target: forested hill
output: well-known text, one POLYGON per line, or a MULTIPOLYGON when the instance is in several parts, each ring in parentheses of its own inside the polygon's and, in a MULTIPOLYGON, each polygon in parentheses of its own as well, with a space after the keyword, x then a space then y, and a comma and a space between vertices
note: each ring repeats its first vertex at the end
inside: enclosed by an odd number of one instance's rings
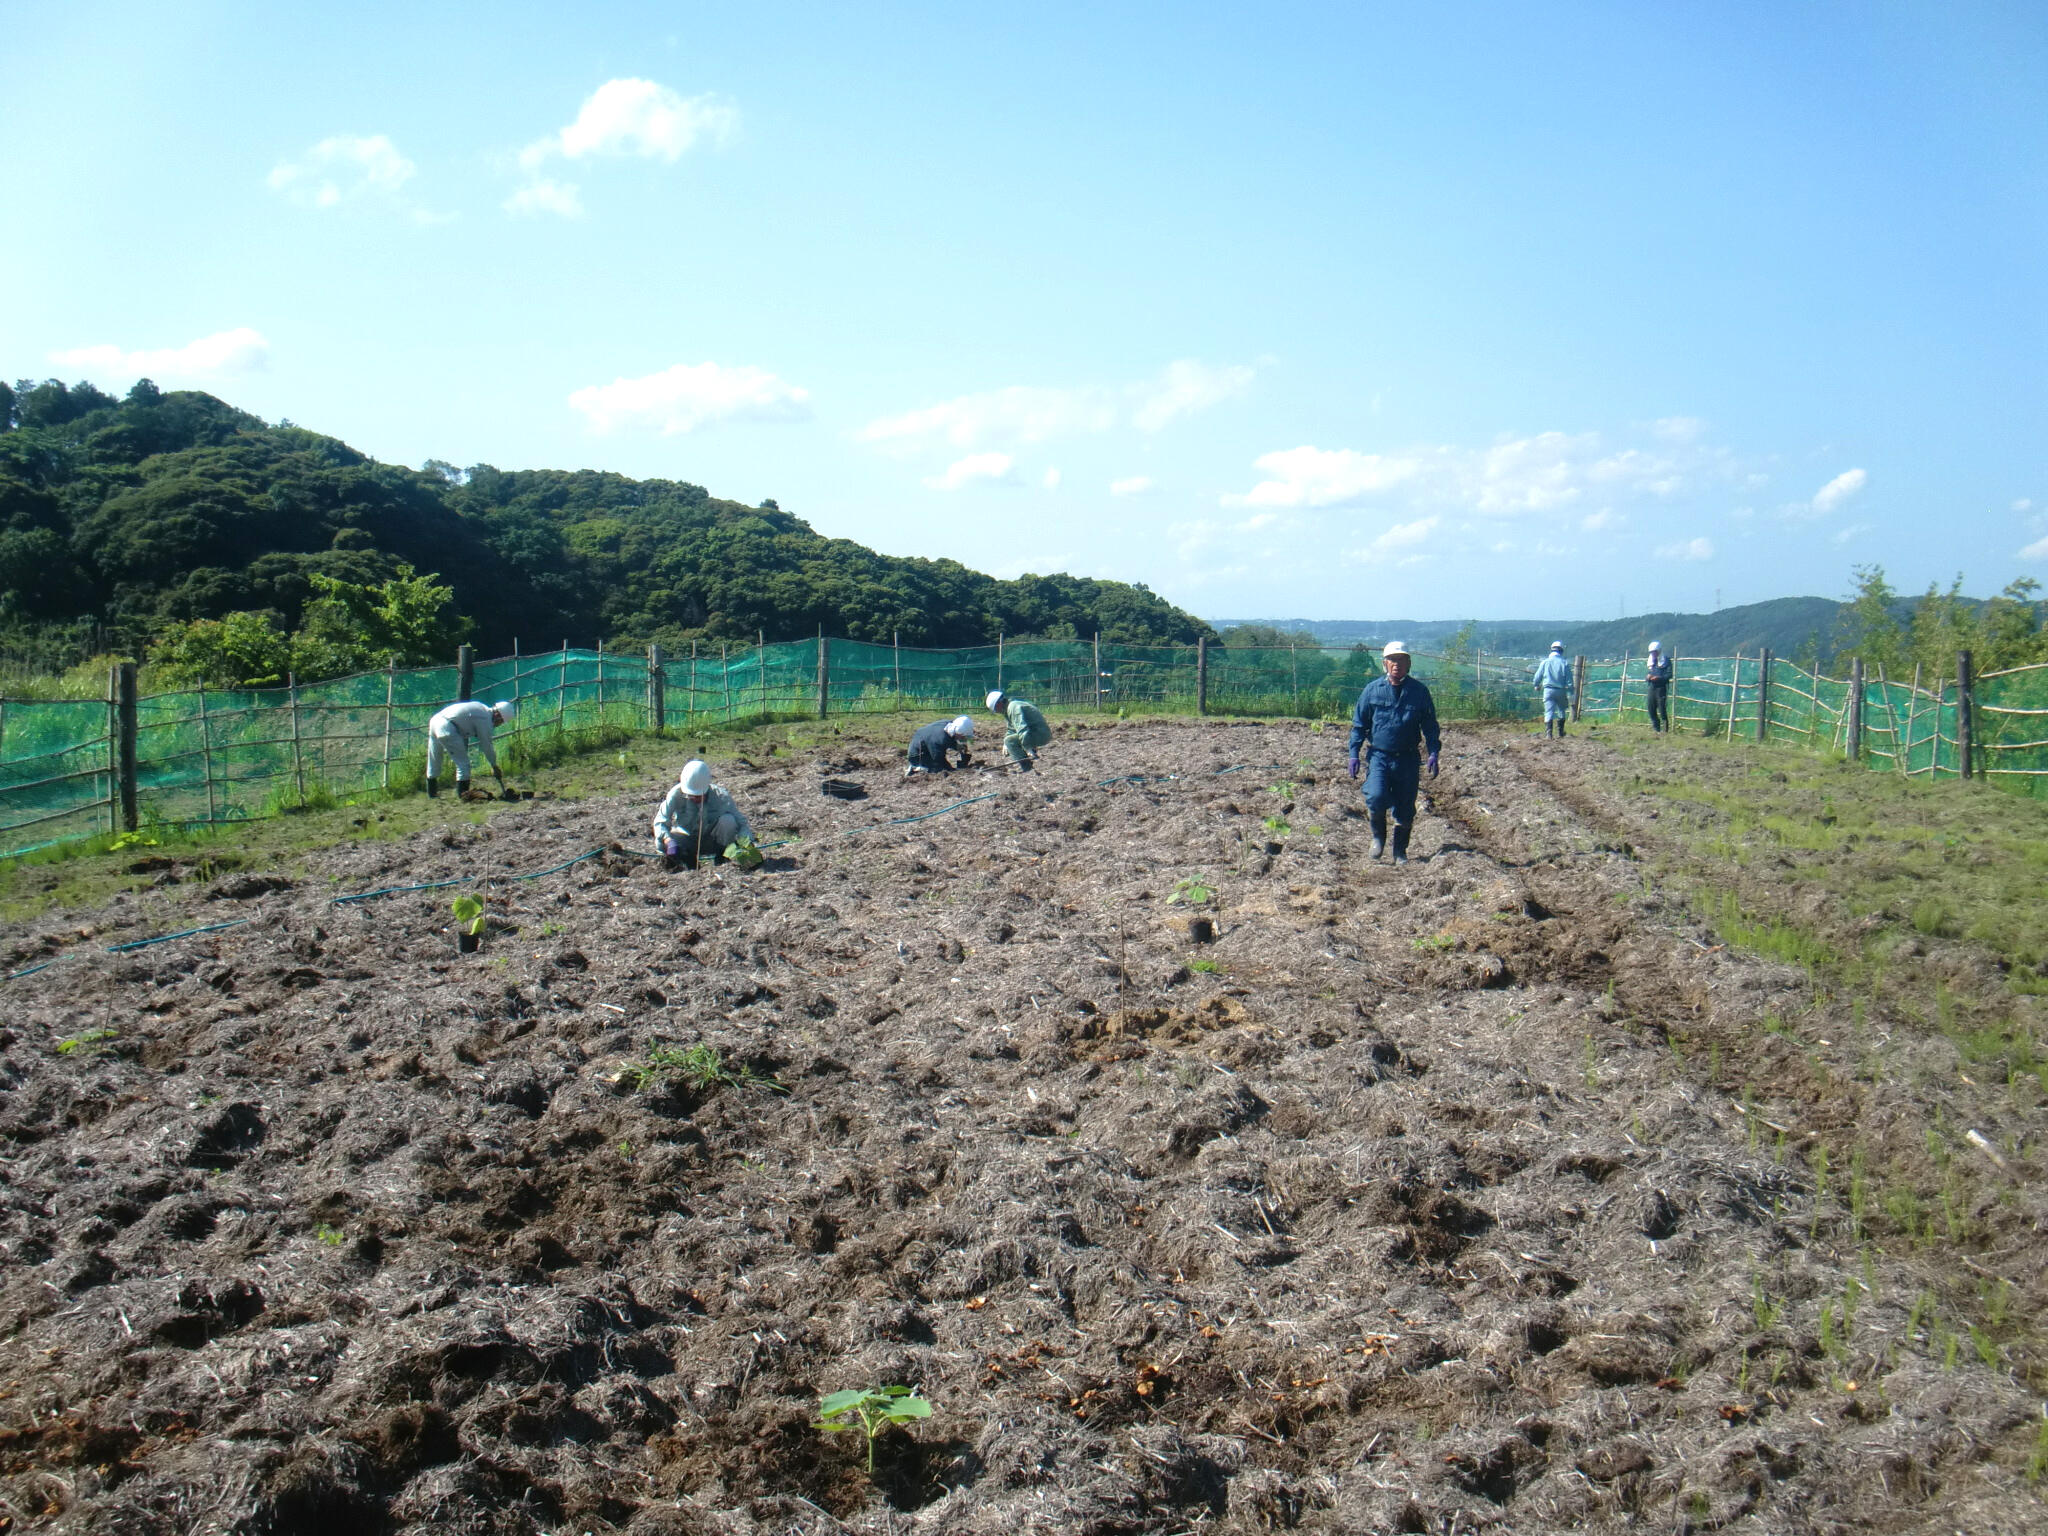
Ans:
POLYGON ((421 472, 376 462, 335 439, 288 424, 270 425, 203 392, 161 392, 145 380, 118 401, 87 384, 0 384, 0 627, 18 635, 96 620, 103 642, 135 648, 170 622, 266 608, 294 627, 311 596, 314 573, 367 585, 390 579, 402 564, 441 576, 485 653, 560 643, 786 639, 817 633, 923 646, 979 645, 1007 635, 1189 643, 1210 628, 1139 585, 1055 575, 1000 581, 952 561, 886 556, 847 540, 826 538, 770 501, 754 508, 716 498, 697 485, 588 471, 459 469, 432 462, 421 472))

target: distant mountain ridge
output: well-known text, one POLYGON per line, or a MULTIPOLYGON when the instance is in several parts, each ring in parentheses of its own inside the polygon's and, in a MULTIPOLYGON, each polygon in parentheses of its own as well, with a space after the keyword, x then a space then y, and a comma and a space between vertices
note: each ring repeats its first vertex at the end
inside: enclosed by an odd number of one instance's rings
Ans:
MULTIPOLYGON (((1480 649, 1497 654, 1535 656, 1545 651, 1552 641, 1563 641, 1567 653, 1605 659, 1643 652, 1653 638, 1674 654, 1705 656, 1752 654, 1766 646, 1787 659, 1827 658, 1834 651, 1841 601, 1812 596, 1783 598, 1726 608, 1707 614, 1655 613, 1607 621, 1520 619, 1476 623, 1475 636, 1480 649)), ((1313 634, 1324 645, 1382 644, 1396 638, 1426 649, 1439 645, 1464 627, 1463 620, 1216 619, 1208 621, 1219 632, 1240 624, 1259 624, 1291 633, 1313 634)))

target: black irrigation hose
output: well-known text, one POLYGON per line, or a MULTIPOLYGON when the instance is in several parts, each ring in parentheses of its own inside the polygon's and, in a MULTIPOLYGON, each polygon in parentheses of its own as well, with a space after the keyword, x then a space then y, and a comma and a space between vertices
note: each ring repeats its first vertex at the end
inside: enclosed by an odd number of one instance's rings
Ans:
MULTIPOLYGON (((214 932, 247 924, 254 919, 240 919, 227 922, 188 929, 156 937, 104 947, 106 953, 125 953, 199 934, 214 932)), ((0 977, 0 981, 11 981, 48 967, 67 956, 59 955, 33 965, 25 967, 0 977)))

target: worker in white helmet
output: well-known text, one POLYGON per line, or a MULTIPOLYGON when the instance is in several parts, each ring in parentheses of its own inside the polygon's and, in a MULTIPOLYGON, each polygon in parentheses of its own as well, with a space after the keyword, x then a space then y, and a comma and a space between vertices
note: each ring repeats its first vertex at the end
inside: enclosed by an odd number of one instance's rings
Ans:
POLYGON ((999 689, 988 692, 985 702, 989 711, 1006 716, 1008 727, 1004 740, 1004 750, 1019 772, 1033 771, 1036 751, 1052 740, 1052 732, 1041 711, 1031 702, 1012 698, 999 689))
POLYGON ((910 740, 905 778, 920 773, 947 773, 954 765, 950 755, 957 754, 959 767, 966 768, 970 762, 968 744, 974 736, 974 724, 970 716, 960 715, 949 721, 936 722, 918 730, 910 740))
POLYGON ((1649 643, 1646 667, 1648 715, 1654 732, 1663 733, 1669 730, 1668 697, 1673 674, 1673 662, 1663 650, 1659 641, 1654 640, 1649 643))
POLYGON ((1563 641, 1552 641, 1548 655, 1533 668, 1534 685, 1541 693, 1546 736, 1565 737, 1573 666, 1563 654, 1563 641))
POLYGON ((652 822, 653 836, 668 868, 695 868, 700 857, 708 851, 715 860, 722 860, 727 846, 753 835, 751 825, 724 788, 713 783, 710 767, 701 760, 693 759, 684 765, 676 785, 670 788, 652 822))
POLYGON ((493 730, 513 717, 515 705, 504 700, 489 706, 475 700, 455 703, 436 713, 429 722, 429 740, 425 777, 428 796, 438 795, 438 775, 443 755, 452 759, 455 770, 455 789, 458 797, 467 795, 471 788, 470 743, 477 744, 503 791, 505 777, 494 754, 493 730))
POLYGON ((1377 861, 1387 849, 1389 816, 1392 812, 1392 862, 1405 866, 1426 746, 1428 775, 1434 780, 1439 769, 1440 733, 1432 696, 1421 680, 1411 677, 1412 656, 1404 642, 1390 641, 1383 648, 1383 676, 1366 684, 1356 705, 1349 743, 1349 773, 1354 780, 1360 775, 1362 751, 1368 769, 1364 789, 1372 838, 1370 856, 1377 861))

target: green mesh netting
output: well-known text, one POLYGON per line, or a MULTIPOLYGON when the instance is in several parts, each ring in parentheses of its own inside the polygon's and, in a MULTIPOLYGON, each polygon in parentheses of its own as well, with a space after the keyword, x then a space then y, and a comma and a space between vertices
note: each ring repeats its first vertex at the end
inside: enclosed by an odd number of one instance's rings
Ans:
MULTIPOLYGON (((182 691, 138 701, 137 799, 144 822, 203 824, 262 818, 302 804, 309 798, 419 783, 428 719, 458 691, 456 667, 376 672, 294 688, 182 691)), ((936 715, 980 711, 985 693, 996 686, 1053 710, 1193 709, 1198 689, 1196 648, 1051 642, 923 651, 828 638, 663 657, 661 700, 670 727, 817 714, 822 699, 829 714, 928 708, 936 715)), ((0 856, 113 830, 117 817, 110 706, 104 701, 0 701, 0 856)), ((571 648, 476 663, 472 697, 517 708, 498 739, 517 762, 521 745, 601 729, 647 730, 654 721, 648 658, 571 648)), ((1362 686, 1382 671, 1377 649, 1361 647, 1208 650, 1207 707, 1216 713, 1347 717, 1362 686)), ((1977 688, 1978 764, 1996 782, 2048 794, 2048 665, 1985 675, 1977 688)), ((1876 679, 1865 684, 1865 750, 1873 768, 1952 776, 1957 768, 1955 693, 1876 679)), ((1416 656, 1415 668, 1446 718, 1533 718, 1541 712, 1528 659, 1416 656)), ((1760 680, 1757 658, 1679 658, 1669 706, 1675 730, 1755 738, 1760 680)), ((1848 686, 1774 659, 1766 704, 1769 737, 1838 751, 1845 747, 1848 686)), ((1594 717, 1646 720, 1643 661, 1588 662, 1581 708, 1594 717)))

